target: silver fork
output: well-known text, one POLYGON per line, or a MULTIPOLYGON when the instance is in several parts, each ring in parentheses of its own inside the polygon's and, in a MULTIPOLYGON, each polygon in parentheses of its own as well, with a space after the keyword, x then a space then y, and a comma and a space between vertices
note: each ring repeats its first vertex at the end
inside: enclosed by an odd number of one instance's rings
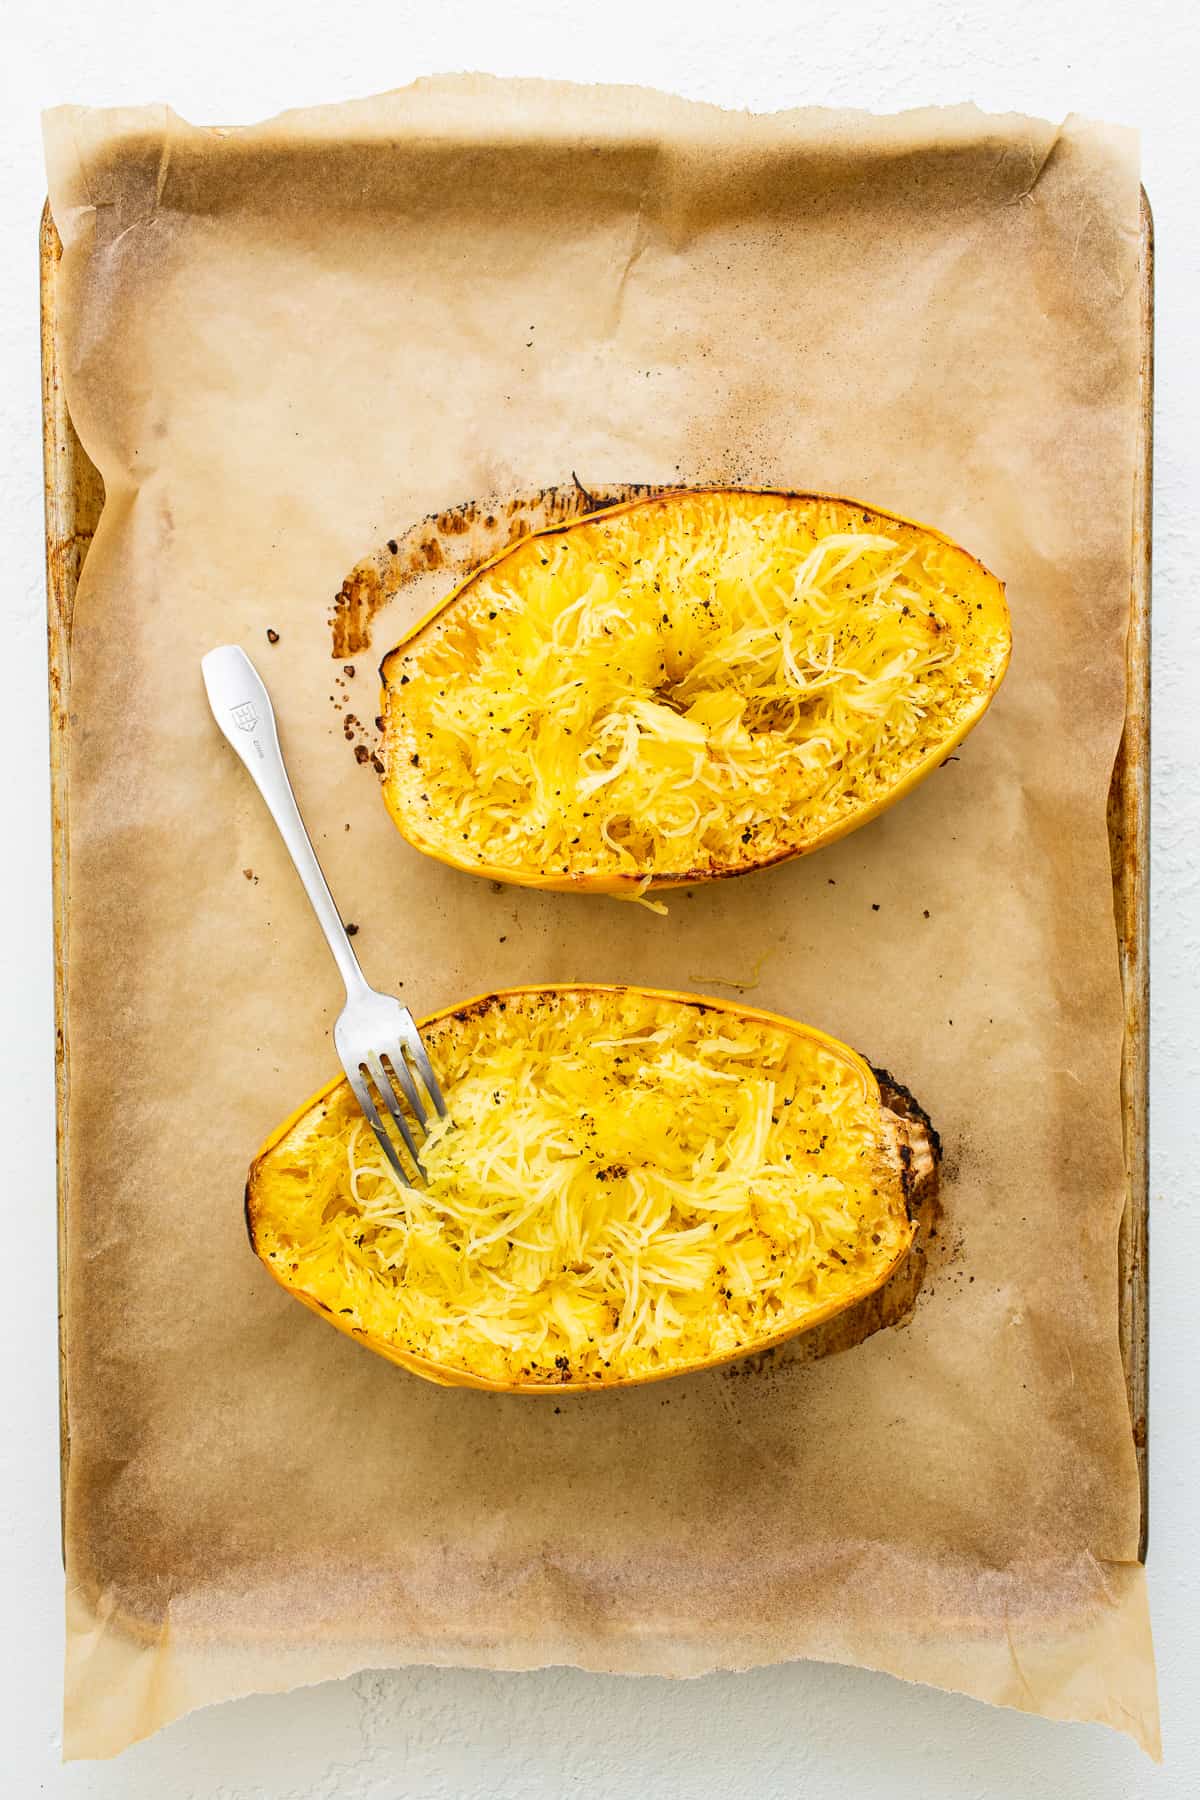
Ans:
POLYGON ((418 1175, 425 1176, 412 1131, 393 1083, 397 1082, 423 1138, 429 1112, 421 1097, 418 1080, 440 1118, 446 1115, 445 1102, 411 1013, 399 1000, 372 989, 362 973, 305 827, 282 758, 274 714, 266 688, 248 656, 237 646, 222 646, 203 656, 201 667, 208 699, 217 723, 255 782, 280 832, 345 983, 347 1000, 334 1028, 335 1047, 356 1098, 399 1180, 411 1186, 413 1180, 382 1118, 372 1087, 401 1137, 418 1175))

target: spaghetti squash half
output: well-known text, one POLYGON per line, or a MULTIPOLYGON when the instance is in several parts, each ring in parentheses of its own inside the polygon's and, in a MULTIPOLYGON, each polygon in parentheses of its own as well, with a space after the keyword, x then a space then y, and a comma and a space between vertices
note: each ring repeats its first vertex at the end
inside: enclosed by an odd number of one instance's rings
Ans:
POLYGON ((450 1108, 422 1151, 428 1180, 408 1188, 394 1178, 344 1079, 331 1083, 273 1134, 252 1165, 245 1199, 251 1242, 270 1272, 292 1294, 372 1350, 436 1382, 519 1393, 606 1389, 694 1371, 775 1345, 843 1311, 878 1290, 906 1256, 915 1233, 910 1210, 936 1183, 937 1136, 911 1098, 838 1041, 794 1021, 729 1003, 642 989, 583 986, 508 990, 435 1015, 420 1027, 450 1108))
POLYGON ((384 795, 393 819, 413 846, 464 870, 521 885, 622 894, 731 876, 817 849, 874 817, 937 766, 983 715, 1005 673, 1011 628, 1002 584, 971 555, 931 529, 850 501, 811 495, 715 490, 638 499, 523 538, 469 576, 387 656, 382 666, 384 795))

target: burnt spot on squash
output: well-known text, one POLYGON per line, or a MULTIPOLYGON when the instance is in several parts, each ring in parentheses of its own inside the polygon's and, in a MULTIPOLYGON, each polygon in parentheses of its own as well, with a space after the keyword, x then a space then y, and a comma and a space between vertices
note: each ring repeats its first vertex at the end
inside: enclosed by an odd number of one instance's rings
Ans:
POLYGON ((243 1203, 243 1215, 248 1238, 251 1249, 258 1255, 258 1247, 255 1230, 253 1193, 252 1192, 257 1170, 257 1162, 252 1168, 244 1188, 243 1203))
POLYGON ((903 1142, 898 1146, 901 1165, 901 1186, 910 1220, 912 1215, 911 1206, 914 1186, 913 1163, 913 1154, 910 1144, 903 1142))
POLYGON ((455 1022, 462 1024, 483 1018, 491 1011, 498 1008, 500 998, 495 994, 490 994, 481 997, 454 1011, 451 1016, 455 1022))
POLYGON ((880 1091, 881 1104, 905 1127, 897 1142, 902 1190, 909 1219, 912 1223, 922 1210, 933 1206, 937 1216, 930 1215, 929 1228, 932 1233, 942 1212, 938 1198, 943 1152, 941 1139, 928 1114, 908 1088, 883 1069, 873 1069, 880 1091))
POLYGON ((887 1070, 872 1065, 872 1071, 879 1085, 883 1102, 887 1108, 898 1116, 918 1123, 927 1135, 935 1162, 940 1164, 943 1157, 943 1146, 940 1136, 929 1115, 910 1090, 887 1070))

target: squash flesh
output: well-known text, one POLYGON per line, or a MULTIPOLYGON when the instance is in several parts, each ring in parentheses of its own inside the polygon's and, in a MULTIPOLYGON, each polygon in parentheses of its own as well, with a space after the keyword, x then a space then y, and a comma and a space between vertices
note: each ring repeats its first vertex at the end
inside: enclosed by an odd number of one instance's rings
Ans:
POLYGON ((384 797, 400 829, 418 848, 480 874, 549 887, 653 887, 734 874, 816 848, 871 818, 940 761, 984 712, 1008 664, 1009 625, 1001 584, 967 553, 926 528, 837 499, 721 491, 643 500, 526 538, 472 576, 384 662, 384 797))
POLYGON ((729 1005, 632 989, 514 990, 440 1016, 422 1028, 455 1124, 436 1128, 423 1153, 429 1183, 409 1190, 394 1181, 344 1082, 329 1089, 270 1140, 253 1167, 246 1204, 254 1246, 277 1280, 368 1346, 435 1379, 519 1391, 609 1386, 683 1372, 755 1350, 827 1318, 880 1286, 912 1242, 901 1162, 871 1069, 845 1047, 793 1022, 729 1005))

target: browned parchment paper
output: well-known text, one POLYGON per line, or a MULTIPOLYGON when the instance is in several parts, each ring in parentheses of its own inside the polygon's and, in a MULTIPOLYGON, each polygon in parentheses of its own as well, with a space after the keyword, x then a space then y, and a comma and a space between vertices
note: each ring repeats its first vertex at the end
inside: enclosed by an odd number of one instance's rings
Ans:
POLYGON ((52 208, 63 239, 67 398, 109 495, 78 598, 71 653, 67 977, 68 1755, 105 1755, 197 1704, 382 1665, 420 1662, 694 1673, 804 1656, 860 1663, 1053 1716, 1108 1721, 1158 1750, 1131 1433, 1117 1344, 1120 1009, 1104 804, 1122 717, 1136 389, 1136 148, 1129 134, 1072 119, 1062 127, 963 109, 882 118, 810 111, 751 118, 642 93, 469 78, 221 133, 191 128, 165 109, 52 112, 46 124, 52 208), (274 1288, 248 1251, 240 1213, 245 1163, 267 1130, 331 1072, 337 979, 263 808, 207 715, 197 660, 224 639, 246 644, 271 685, 301 802, 370 974, 423 1010, 505 983, 585 978, 748 993, 844 1037, 909 1082, 944 1133, 947 1263, 927 1281, 909 1322, 817 1362, 784 1357, 633 1392, 541 1403, 432 1388, 340 1339, 274 1288), (387 824, 368 757, 378 655, 447 573, 352 601, 360 649, 347 653, 345 576, 428 514, 570 481, 590 487, 682 481, 825 488, 925 518, 960 537, 1008 581, 1017 643, 1006 687, 960 756, 879 822, 807 861, 672 900, 667 921, 618 903, 495 889, 417 856, 387 824))

